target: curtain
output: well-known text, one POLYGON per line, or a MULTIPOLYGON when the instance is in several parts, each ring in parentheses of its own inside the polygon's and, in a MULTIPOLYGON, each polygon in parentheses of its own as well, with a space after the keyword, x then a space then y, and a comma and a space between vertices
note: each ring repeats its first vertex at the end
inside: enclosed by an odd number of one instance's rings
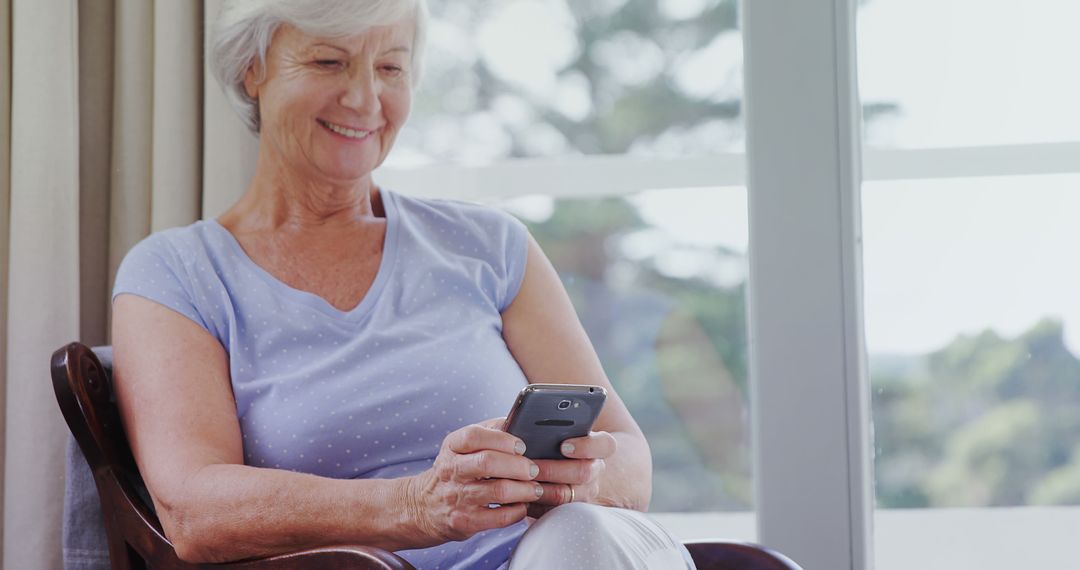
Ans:
POLYGON ((243 192, 254 169, 257 142, 237 118, 204 68, 205 28, 220 6, 220 0, 93 0, 0 0, 0 387, 0 431, 3 525, 0 552, 3 568, 60 568, 64 454, 68 433, 52 391, 47 365, 53 350, 75 339, 91 345, 107 343, 111 279, 128 249, 151 232, 218 215, 243 192))

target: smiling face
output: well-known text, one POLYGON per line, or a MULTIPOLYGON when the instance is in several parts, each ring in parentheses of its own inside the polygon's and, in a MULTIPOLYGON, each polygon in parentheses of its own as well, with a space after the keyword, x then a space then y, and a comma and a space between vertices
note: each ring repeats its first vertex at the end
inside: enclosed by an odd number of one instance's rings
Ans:
POLYGON ((409 113, 411 102, 411 50, 414 30, 410 21, 394 25, 374 27, 358 35, 332 39, 309 36, 292 26, 283 25, 276 31, 268 49, 265 73, 261 81, 254 67, 247 72, 245 87, 249 95, 258 101, 261 122, 260 142, 284 166, 300 176, 339 183, 364 179, 384 160, 409 113))

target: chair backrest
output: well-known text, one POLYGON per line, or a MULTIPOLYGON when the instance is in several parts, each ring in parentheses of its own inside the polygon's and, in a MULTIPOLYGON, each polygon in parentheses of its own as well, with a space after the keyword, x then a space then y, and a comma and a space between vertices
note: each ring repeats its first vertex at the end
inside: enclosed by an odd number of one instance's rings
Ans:
POLYGON ((184 570, 222 566, 250 570, 282 570, 300 568, 367 570, 415 570, 407 562, 394 554, 372 547, 351 545, 309 549, 302 551, 217 565, 188 563, 179 559, 170 541, 166 538, 129 446, 112 389, 111 348, 103 347, 93 350, 81 343, 71 343, 54 352, 51 363, 52 384, 62 413, 92 473, 101 503, 111 567, 115 570, 143 569, 184 570))
POLYGON ((72 343, 57 350, 52 356, 51 373, 54 390, 65 420, 92 472, 101 503, 110 557, 113 569, 144 568, 149 565, 155 568, 183 567, 187 565, 178 559, 172 546, 165 536, 127 442, 113 394, 111 372, 90 348, 78 343, 72 343))

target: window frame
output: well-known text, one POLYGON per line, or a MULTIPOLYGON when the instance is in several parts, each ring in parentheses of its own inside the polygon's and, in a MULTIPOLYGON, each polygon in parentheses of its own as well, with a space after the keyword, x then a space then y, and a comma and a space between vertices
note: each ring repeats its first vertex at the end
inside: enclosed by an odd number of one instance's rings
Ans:
MULTIPOLYGON (((440 188, 440 194, 460 199, 490 202, 541 194, 556 198, 583 198, 634 194, 638 192, 671 189, 723 187, 745 187, 747 183, 746 153, 723 152, 697 157, 669 158, 599 155, 504 160, 484 166, 443 164, 404 168, 379 168, 377 177, 380 183, 406 194, 421 189, 440 188)), ((1080 173, 1080 141, 994 146, 915 149, 863 149, 863 181, 907 180, 1080 173)))
POLYGON ((754 471, 759 540, 785 552, 808 568, 872 568, 871 528, 873 504, 869 415, 869 393, 863 330, 860 202, 861 186, 861 118, 855 54, 855 0, 808 0, 797 3, 756 0, 743 3, 743 20, 750 243, 749 311, 754 471))

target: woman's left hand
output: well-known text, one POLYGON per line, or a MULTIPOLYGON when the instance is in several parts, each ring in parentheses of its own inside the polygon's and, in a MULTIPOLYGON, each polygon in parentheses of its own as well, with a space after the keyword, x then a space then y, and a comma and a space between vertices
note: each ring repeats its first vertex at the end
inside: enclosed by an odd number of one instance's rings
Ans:
POLYGON ((617 449, 616 440, 611 433, 602 432, 591 432, 587 436, 565 440, 560 448, 566 459, 539 459, 535 461, 540 470, 535 480, 541 483, 545 493, 540 499, 528 505, 528 516, 539 517, 552 508, 570 502, 596 502, 600 492, 600 484, 605 468, 605 459, 612 457, 617 449))

